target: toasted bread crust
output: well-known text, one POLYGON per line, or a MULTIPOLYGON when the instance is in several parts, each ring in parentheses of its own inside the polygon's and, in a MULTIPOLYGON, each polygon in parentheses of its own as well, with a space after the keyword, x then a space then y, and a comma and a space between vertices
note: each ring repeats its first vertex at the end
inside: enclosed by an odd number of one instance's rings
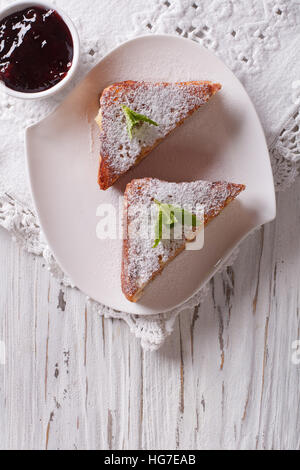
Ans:
POLYGON ((121 271, 121 284, 122 290, 126 298, 130 301, 134 303, 138 301, 142 294, 146 286, 159 275, 168 264, 183 251, 184 251, 185 247, 183 246, 178 249, 171 258, 170 257, 166 263, 161 263, 160 269, 153 273, 152 277, 149 281, 139 288, 134 287, 134 286, 127 274, 128 270, 127 268, 128 258, 128 252, 129 248, 128 241, 124 239, 123 246, 122 268, 121 271))
MULTIPOLYGON (((152 178, 144 178, 141 180, 133 180, 127 184, 124 195, 123 221, 124 227, 123 252, 122 253, 121 280, 121 287, 124 294, 127 299, 132 302, 137 302, 143 293, 146 286, 159 275, 170 262, 185 249, 185 245, 181 246, 174 254, 173 256, 168 259, 166 263, 160 262, 160 268, 153 273, 151 278, 145 283, 142 286, 138 287, 134 279, 130 277, 128 268, 129 258, 129 241, 127 229, 128 223, 128 206, 129 208, 128 198, 135 185, 136 182, 140 181, 144 184, 151 181, 152 178)), ((228 188, 235 188, 235 192, 234 196, 230 195, 228 197, 222 206, 220 212, 232 201, 234 200, 239 193, 245 189, 245 185, 242 184, 228 183, 228 188)), ((206 226, 216 216, 212 210, 204 214, 204 225, 206 226)), ((215 186, 222 184, 221 181, 211 183, 215 186)), ((186 239, 186 243, 190 242, 186 239)))
MULTIPOLYGON (((102 109, 111 106, 111 103, 116 100, 119 94, 125 92, 128 90, 139 86, 139 82, 129 80, 127 81, 115 83, 104 89, 100 98, 100 111, 96 120, 101 130, 101 142, 105 142, 106 136, 102 124, 102 109)), ((118 179, 120 176, 130 170, 125 171, 122 173, 116 173, 109 162, 111 156, 103 151, 101 147, 100 156, 100 161, 98 175, 98 183, 101 189, 105 190, 112 186, 118 179)), ((195 96, 201 93, 207 93, 211 98, 222 86, 218 83, 213 83, 209 81, 190 81, 186 82, 178 82, 174 84, 179 86, 198 85, 194 91, 195 96)), ((142 147, 140 152, 131 168, 137 165, 168 135, 173 131, 171 129, 163 138, 159 139, 151 146, 142 147)), ((184 122, 186 118, 193 114, 199 107, 190 110, 186 116, 175 125, 178 127, 184 122)), ((157 84, 166 87, 171 84, 165 82, 161 82, 157 84)))

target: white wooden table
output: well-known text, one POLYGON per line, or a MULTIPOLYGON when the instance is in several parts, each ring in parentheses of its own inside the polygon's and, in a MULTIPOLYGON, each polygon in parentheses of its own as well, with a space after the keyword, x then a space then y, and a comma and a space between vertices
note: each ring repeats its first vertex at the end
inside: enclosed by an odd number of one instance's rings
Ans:
POLYGON ((246 241, 236 262, 226 275, 218 275, 210 282, 210 293, 203 305, 190 315, 182 314, 177 322, 174 334, 160 351, 152 353, 144 352, 125 324, 120 321, 103 320, 87 308, 84 295, 77 291, 61 288, 43 267, 41 259, 32 257, 18 248, 4 230, 0 230, 0 339, 6 343, 6 365, 0 365, 0 448, 13 449, 220 449, 261 449, 300 449, 300 367, 297 352, 292 349, 293 342, 300 339, 300 179, 290 190, 278 196, 278 219, 246 241))

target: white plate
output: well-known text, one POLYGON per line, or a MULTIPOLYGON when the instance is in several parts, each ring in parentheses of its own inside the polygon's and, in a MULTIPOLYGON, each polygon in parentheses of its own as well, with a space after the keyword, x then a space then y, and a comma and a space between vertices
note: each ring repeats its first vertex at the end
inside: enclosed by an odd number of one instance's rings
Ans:
POLYGON ((241 83, 225 65, 209 51, 189 40, 171 36, 151 36, 138 38, 123 44, 104 58, 71 93, 55 112, 36 125, 29 128, 26 135, 28 168, 33 196, 42 228, 49 244, 61 266, 79 288, 92 298, 115 309, 140 314, 152 314, 172 309, 193 295, 225 259, 239 242, 255 227, 272 220, 276 213, 273 179, 265 138, 255 110, 241 83), (148 288, 137 304, 130 303, 123 295, 120 286, 121 240, 99 240, 96 235, 96 226, 99 221, 95 211, 101 203, 113 203, 118 209, 119 200, 128 182, 136 177, 153 176, 169 181, 218 180, 223 179, 248 185, 246 191, 205 228, 205 247, 200 251, 186 251, 178 256, 148 288), (109 84, 127 79, 151 81, 183 81, 204 79, 221 82, 223 88, 212 100, 177 129, 137 167, 124 176, 108 191, 100 191, 97 184, 99 149, 97 140, 98 132, 93 122, 98 110, 100 93, 109 84))

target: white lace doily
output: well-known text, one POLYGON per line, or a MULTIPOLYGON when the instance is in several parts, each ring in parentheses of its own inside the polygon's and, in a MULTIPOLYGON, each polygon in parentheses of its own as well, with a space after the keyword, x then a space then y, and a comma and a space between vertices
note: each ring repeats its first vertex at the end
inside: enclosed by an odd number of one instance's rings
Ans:
MULTIPOLYGON (((112 48, 126 39, 143 34, 165 33, 179 35, 196 41, 205 47, 212 49, 238 76, 246 88, 255 105, 263 125, 269 146, 276 189, 283 190, 292 184, 298 173, 300 151, 300 0, 141 0, 100 2, 73 0, 52 0, 53 4, 59 6, 69 14, 77 26, 81 40, 81 65, 72 87, 112 48)), ((17 100, 4 94, 0 94, 0 224, 12 233, 13 237, 28 251, 44 257, 48 268, 54 276, 68 286, 70 282, 59 267, 44 240, 34 213, 26 176, 24 160, 24 129, 45 116, 60 102, 69 90, 43 101, 31 102, 17 100)), ((93 309, 101 315, 125 320, 134 334, 141 339, 142 346, 147 349, 157 349, 172 331, 177 314, 184 309, 192 308, 199 304, 207 291, 205 287, 181 307, 170 312, 149 317, 139 316, 116 311, 92 301, 93 309)), ((8 0, 0 0, 0 8, 12 2, 8 0)), ((238 249, 226 264, 232 264, 238 249)))

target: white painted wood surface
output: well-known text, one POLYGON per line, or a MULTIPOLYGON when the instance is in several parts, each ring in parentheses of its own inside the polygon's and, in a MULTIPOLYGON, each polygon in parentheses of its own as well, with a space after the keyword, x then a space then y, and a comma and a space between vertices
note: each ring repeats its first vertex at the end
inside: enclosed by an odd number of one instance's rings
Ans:
POLYGON ((10 239, 4 230, 0 231, 0 337, 6 344, 6 366, 0 365, 0 449, 212 449, 300 449, 300 366, 292 363, 292 342, 300 338, 300 218, 299 214, 300 180, 290 189, 278 197, 278 218, 244 243, 238 259, 226 275, 217 275, 210 285, 210 293, 203 305, 190 314, 182 314, 177 322, 174 334, 160 351, 152 353, 143 352, 138 341, 130 333, 126 325, 120 321, 104 320, 94 314, 86 307, 85 296, 77 291, 61 288, 42 266, 42 260, 21 251, 10 239))

